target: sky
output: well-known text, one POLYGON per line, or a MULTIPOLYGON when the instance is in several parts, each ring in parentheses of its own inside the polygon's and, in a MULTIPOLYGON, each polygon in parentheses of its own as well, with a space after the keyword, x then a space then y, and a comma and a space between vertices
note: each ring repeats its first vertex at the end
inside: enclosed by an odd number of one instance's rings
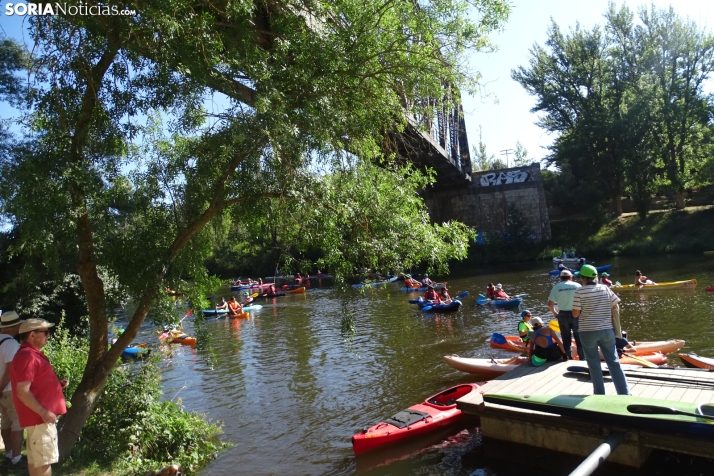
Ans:
MULTIPOLYGON (((515 148, 518 140, 528 151, 528 158, 539 162, 549 152, 545 149, 555 138, 534 124, 539 117, 530 111, 536 103, 535 97, 528 95, 521 85, 511 79, 511 71, 521 66, 527 66, 530 58, 529 51, 535 43, 543 45, 547 38, 547 31, 553 19, 564 33, 572 29, 579 23, 582 28, 589 29, 596 24, 604 25, 604 15, 608 9, 608 0, 511 0, 512 10, 504 30, 490 36, 499 49, 496 53, 477 53, 472 55, 471 66, 482 74, 481 82, 486 93, 492 97, 483 95, 463 97, 467 133, 471 150, 479 143, 479 125, 482 131, 482 139, 489 154, 505 161, 506 155, 502 151, 515 148)), ((714 0, 652 0, 652 4, 659 8, 668 8, 673 5, 675 12, 683 17, 692 19, 701 27, 710 31, 714 30, 714 0)), ((616 7, 625 4, 635 13, 640 6, 649 6, 651 1, 639 0, 617 0, 616 7)), ((513 155, 509 151, 509 160, 512 165, 513 155)))

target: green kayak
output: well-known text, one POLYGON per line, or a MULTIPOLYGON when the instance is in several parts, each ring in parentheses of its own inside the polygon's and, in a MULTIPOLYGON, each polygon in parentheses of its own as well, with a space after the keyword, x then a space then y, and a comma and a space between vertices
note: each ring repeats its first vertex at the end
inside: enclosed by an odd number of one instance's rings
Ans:
POLYGON ((620 425, 625 425, 648 430, 680 433, 697 436, 714 436, 714 420, 699 417, 702 411, 708 416, 712 416, 711 405, 699 405, 692 403, 663 400, 632 396, 606 395, 539 395, 487 394, 483 396, 484 402, 550 413, 576 418, 620 425), (680 413, 688 413, 692 416, 680 413))

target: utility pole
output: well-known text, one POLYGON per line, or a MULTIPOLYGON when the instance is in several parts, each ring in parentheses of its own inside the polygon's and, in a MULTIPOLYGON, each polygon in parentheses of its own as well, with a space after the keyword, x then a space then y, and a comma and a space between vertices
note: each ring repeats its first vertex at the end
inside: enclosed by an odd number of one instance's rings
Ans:
POLYGON ((509 167, 509 163, 508 156, 509 153, 513 153, 513 149, 504 149, 506 150, 501 150, 501 155, 506 155, 506 162, 507 168, 509 167))

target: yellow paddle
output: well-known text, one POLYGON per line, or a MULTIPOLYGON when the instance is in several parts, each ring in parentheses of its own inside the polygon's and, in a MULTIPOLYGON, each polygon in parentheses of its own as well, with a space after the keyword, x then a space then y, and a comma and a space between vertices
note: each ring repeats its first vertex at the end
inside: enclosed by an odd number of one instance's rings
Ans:
POLYGON ((556 332, 560 333, 561 332, 560 329, 557 319, 551 319, 548 324, 548 328, 549 327, 556 332))
POLYGON ((632 354, 624 353, 623 351, 623 356, 625 356, 641 363, 646 367, 653 368, 658 368, 658 365, 654 364, 654 363, 642 358, 636 356, 632 354))
POLYGON ((259 293, 255 292, 257 293, 253 293, 251 296, 254 298, 258 297, 259 295, 259 293))

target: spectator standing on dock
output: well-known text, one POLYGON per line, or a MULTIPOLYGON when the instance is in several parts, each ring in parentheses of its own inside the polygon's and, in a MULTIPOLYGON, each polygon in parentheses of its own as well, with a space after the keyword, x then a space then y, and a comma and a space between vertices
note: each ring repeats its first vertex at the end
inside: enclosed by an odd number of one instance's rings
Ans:
POLYGON ((598 347, 602 353, 618 395, 629 395, 628 383, 620 364, 618 357, 612 318, 613 310, 619 310, 618 304, 620 300, 608 287, 597 282, 597 270, 591 265, 584 265, 580 271, 579 278, 582 286, 574 292, 572 315, 579 320, 579 330, 581 343, 593 385, 594 394, 605 395, 604 379, 599 356, 598 347))
POLYGON ((548 298, 548 306, 551 312, 558 322, 562 339, 568 359, 572 359, 572 339, 575 338, 577 349, 577 354, 580 360, 584 360, 584 355, 580 350, 582 347, 579 333, 578 320, 573 317, 573 299, 576 289, 581 288, 580 284, 576 283, 572 281, 572 273, 568 270, 563 270, 560 274, 560 282, 553 287, 548 298), (558 311, 554 310, 557 305, 558 311))

